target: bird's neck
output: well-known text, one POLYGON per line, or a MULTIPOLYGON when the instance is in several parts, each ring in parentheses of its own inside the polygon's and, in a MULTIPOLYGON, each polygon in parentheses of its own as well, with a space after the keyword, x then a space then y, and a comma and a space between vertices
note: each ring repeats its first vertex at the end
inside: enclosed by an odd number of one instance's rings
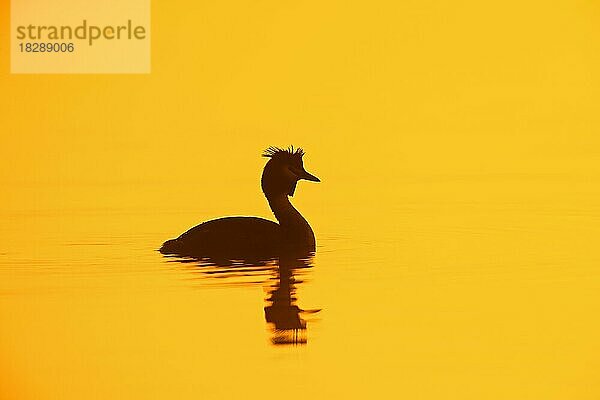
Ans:
POLYGON ((314 234, 307 220, 301 215, 299 211, 294 208, 287 195, 271 195, 273 196, 266 196, 270 206, 276 218, 279 222, 284 231, 293 236, 297 239, 301 239, 310 244, 314 245, 314 234))
POLYGON ((305 218, 301 215, 299 211, 293 207, 287 195, 266 196, 272 210, 275 216, 283 228, 291 228, 309 225, 305 218))

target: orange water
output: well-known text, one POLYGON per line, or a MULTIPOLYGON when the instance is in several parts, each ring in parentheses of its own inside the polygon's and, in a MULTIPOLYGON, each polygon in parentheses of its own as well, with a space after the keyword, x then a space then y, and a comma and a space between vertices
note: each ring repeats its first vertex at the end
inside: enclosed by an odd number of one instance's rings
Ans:
MULTIPOLYGON (((542 398, 546 399, 595 398, 599 328, 595 316, 600 307, 597 238, 600 215, 598 185, 565 176, 447 176, 425 182, 425 178, 395 181, 399 197, 384 196, 385 186, 376 185, 369 197, 365 185, 355 198, 335 194, 349 182, 300 185, 296 202, 315 227, 319 248, 313 267, 296 276, 296 295, 299 308, 322 311, 306 315, 306 344, 275 346, 264 315, 265 299, 274 284, 272 272, 211 275, 193 264, 171 263, 154 250, 160 243, 194 222, 218 215, 216 208, 142 209, 127 204, 117 207, 72 206, 3 212, 0 298, 3 398, 230 398, 279 394, 292 398, 340 396, 356 398, 398 395, 416 398, 542 398)), ((101 189, 108 196, 124 192, 121 186, 106 186, 101 189)), ((154 186, 132 185, 125 190, 152 191, 154 186)), ((249 186, 246 195, 259 197, 258 188, 249 186)), ((98 188, 72 187, 64 190, 87 192, 98 188)))

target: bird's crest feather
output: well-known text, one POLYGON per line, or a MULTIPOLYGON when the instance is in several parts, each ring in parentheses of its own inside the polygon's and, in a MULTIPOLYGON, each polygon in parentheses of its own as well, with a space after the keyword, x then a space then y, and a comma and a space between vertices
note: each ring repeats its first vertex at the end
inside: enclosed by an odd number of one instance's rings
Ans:
POLYGON ((262 155, 264 157, 272 158, 287 157, 297 157, 302 158, 305 154, 303 148, 296 148, 295 150, 293 146, 289 146, 287 149, 271 146, 264 151, 262 155))

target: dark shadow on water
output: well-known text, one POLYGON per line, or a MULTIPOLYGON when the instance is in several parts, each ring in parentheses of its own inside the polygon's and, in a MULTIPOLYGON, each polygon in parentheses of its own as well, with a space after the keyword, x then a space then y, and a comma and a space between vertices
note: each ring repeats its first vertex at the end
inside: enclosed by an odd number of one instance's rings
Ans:
POLYGON ((242 259, 238 260, 207 258, 203 259, 170 257, 172 262, 185 264, 201 275, 202 279, 218 279, 233 282, 243 279, 254 278, 251 282, 239 283, 243 285, 271 283, 267 291, 266 303, 264 309, 265 320, 270 328, 271 335, 270 340, 273 345, 299 345, 306 344, 308 340, 306 315, 318 313, 321 309, 304 310, 298 306, 296 292, 297 286, 303 283, 302 277, 309 269, 313 267, 314 253, 310 252, 303 253, 291 252, 280 257, 260 260, 255 259, 249 260, 242 259))
POLYGON ((268 304, 264 308, 266 322, 272 324, 272 335, 271 340, 274 345, 297 344, 303 344, 307 343, 307 323, 302 315, 316 313, 321 309, 309 310, 304 310, 296 305, 296 285, 303 283, 297 277, 299 270, 312 267, 312 256, 307 258, 287 257, 279 257, 279 263, 275 283, 272 287, 266 300, 268 304))

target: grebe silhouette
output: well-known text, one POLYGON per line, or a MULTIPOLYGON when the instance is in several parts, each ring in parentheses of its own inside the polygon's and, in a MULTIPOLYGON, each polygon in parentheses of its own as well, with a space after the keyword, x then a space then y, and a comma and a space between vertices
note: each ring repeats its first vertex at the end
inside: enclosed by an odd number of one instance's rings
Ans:
POLYGON ((161 254, 213 260, 221 264, 229 260, 248 260, 252 261, 272 259, 283 254, 310 252, 315 252, 315 238, 312 229, 307 221, 291 204, 288 197, 294 195, 297 183, 301 179, 317 182, 321 181, 306 171, 303 165, 304 152, 301 148, 295 149, 291 145, 287 150, 270 146, 262 155, 270 158, 263 170, 261 181, 262 190, 279 224, 268 220, 256 217, 227 217, 205 222, 190 229, 177 238, 165 242, 160 249, 161 254))

